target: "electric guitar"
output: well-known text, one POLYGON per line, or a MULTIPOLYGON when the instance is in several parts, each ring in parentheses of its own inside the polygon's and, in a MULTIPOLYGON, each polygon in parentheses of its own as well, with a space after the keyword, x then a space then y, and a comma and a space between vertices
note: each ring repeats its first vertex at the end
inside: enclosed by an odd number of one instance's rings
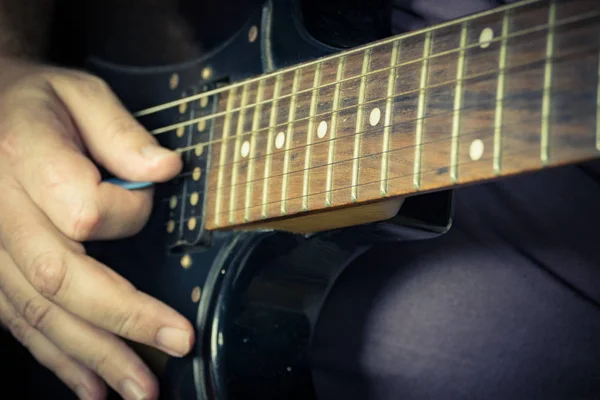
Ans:
POLYGON ((375 243, 430 238, 447 232, 452 223, 452 192, 453 188, 600 157, 600 4, 595 0, 555 1, 528 0, 424 29, 344 49, 316 40, 304 28, 297 1, 267 0, 228 41, 202 57, 175 64, 152 67, 136 67, 90 57, 88 67, 107 81, 131 111, 162 144, 180 152, 185 165, 182 173, 170 182, 157 186, 154 211, 147 227, 132 240, 105 244, 98 256, 144 291, 179 310, 197 325, 197 342, 192 354, 182 359, 163 359, 159 366, 164 399, 315 399, 307 350, 323 303, 334 281, 349 263, 375 243))

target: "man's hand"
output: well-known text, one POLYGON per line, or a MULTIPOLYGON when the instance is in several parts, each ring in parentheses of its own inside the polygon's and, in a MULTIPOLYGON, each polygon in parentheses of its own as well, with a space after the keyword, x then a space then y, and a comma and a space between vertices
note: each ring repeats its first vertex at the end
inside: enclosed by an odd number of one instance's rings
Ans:
POLYGON ((177 154, 158 146, 156 140, 135 121, 101 80, 80 72, 37 66, 0 58, 0 320, 39 362, 50 369, 83 399, 96 399, 105 397, 104 380, 126 399, 149 399, 157 397, 158 389, 155 378, 134 352, 118 336, 152 346, 175 356, 181 356, 189 352, 193 342, 193 329, 189 321, 162 303, 137 290, 128 282, 110 269, 85 254, 81 241, 121 238, 134 234, 142 228, 150 215, 152 194, 150 190, 130 191, 101 181, 100 173, 90 158, 123 180, 161 182, 173 177, 181 170, 181 160, 177 154))

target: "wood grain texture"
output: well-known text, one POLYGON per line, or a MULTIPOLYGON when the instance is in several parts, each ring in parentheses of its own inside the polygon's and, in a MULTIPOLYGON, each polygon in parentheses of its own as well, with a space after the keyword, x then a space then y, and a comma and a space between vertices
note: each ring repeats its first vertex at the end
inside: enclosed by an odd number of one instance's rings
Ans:
POLYGON ((316 62, 307 63, 228 90, 221 95, 218 112, 227 114, 211 150, 212 163, 207 190, 206 224, 208 229, 226 229, 318 212, 321 228, 327 211, 389 198, 418 194, 599 157, 598 109, 600 22, 600 4, 590 0, 569 1, 527 1, 451 23, 393 38, 316 62), (275 138, 280 131, 285 135, 284 147, 277 148, 275 138), (245 142, 249 142, 250 154, 241 152, 245 142), (491 41, 481 41, 491 32, 491 41))

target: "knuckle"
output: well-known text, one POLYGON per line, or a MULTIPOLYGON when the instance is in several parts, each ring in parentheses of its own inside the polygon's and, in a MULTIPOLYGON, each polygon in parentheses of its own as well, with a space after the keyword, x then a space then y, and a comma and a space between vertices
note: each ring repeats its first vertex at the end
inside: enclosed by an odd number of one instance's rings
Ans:
POLYGON ((76 86, 81 93, 87 97, 94 97, 100 95, 106 94, 109 90, 109 86, 104 80, 97 76, 81 72, 77 72, 72 75, 78 81, 76 86))
POLYGON ((68 236, 74 240, 79 241, 84 241, 91 238, 100 225, 102 220, 102 214, 98 206, 89 201, 84 203, 81 207, 74 212, 70 226, 70 231, 68 236))
POLYGON ((7 323, 7 327, 15 339, 23 345, 27 347, 29 343, 29 338, 33 328, 22 318, 19 316, 13 316, 7 323))
POLYGON ((115 333, 120 336, 126 338, 134 336, 137 329, 138 329, 141 318, 139 313, 132 310, 128 310, 118 314, 113 322, 114 324, 115 333))
POLYGON ((26 321, 34 328, 40 331, 43 331, 48 321, 49 317, 51 313, 52 307, 51 303, 41 296, 35 296, 26 301, 25 305, 24 303, 22 314, 26 321))
POLYGON ((101 377, 105 377, 109 362, 110 362, 110 357, 107 352, 103 352, 98 355, 91 360, 90 364, 95 372, 101 377))
POLYGON ((52 299, 58 297, 61 292, 65 291, 65 285, 67 270, 66 255, 50 254, 46 253, 36 257, 30 266, 31 282, 36 290, 45 297, 52 299))

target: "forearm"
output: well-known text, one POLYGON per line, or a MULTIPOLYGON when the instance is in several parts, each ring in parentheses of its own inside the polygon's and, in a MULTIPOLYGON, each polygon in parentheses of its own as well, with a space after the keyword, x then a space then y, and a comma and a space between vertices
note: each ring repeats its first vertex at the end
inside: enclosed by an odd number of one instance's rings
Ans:
POLYGON ((53 15, 55 0, 0 0, 0 56, 7 56, 33 60, 42 60, 46 58, 50 36, 50 32, 53 15))

